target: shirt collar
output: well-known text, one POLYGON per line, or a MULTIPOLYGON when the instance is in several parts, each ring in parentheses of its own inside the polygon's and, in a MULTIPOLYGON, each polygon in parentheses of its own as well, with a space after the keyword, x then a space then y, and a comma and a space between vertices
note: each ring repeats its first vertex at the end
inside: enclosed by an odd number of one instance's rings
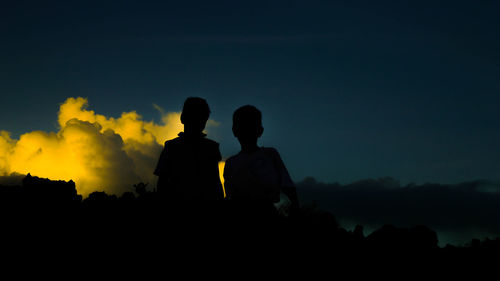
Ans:
POLYGON ((206 134, 202 133, 202 132, 198 134, 193 135, 189 134, 184 133, 186 132, 181 132, 177 135, 180 137, 193 138, 202 138, 206 137, 206 134))

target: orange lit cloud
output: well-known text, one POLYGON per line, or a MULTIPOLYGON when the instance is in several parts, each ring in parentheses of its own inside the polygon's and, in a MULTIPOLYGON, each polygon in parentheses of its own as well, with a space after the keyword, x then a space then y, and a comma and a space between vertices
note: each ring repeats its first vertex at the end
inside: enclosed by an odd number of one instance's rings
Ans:
MULTIPOLYGON (((222 160, 224 161, 219 162, 219 176, 222 184, 224 187, 224 180, 223 173, 225 165, 225 160, 222 160)), ((224 190, 224 197, 226 197, 225 188, 224 190)))
POLYGON ((94 191, 103 190, 109 193, 120 194, 126 191, 132 191, 133 184, 140 182, 149 182, 153 187, 157 179, 152 173, 164 141, 175 137, 183 128, 179 118, 180 113, 166 113, 158 108, 162 117, 160 122, 144 121, 140 115, 134 111, 122 113, 120 117, 116 118, 104 116, 87 109, 88 101, 84 98, 68 98, 60 107, 58 115, 59 132, 36 131, 23 134, 18 140, 12 139, 8 132, 0 131, 0 176, 6 176, 15 173, 25 174, 30 173, 36 176, 64 180, 74 180, 79 193, 85 196, 94 191))

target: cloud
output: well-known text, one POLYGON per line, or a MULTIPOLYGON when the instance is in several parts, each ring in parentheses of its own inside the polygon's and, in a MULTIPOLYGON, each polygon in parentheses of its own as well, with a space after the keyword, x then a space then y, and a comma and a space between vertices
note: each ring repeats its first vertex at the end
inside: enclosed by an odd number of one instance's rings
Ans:
POLYGON ((315 201, 322 208, 330 211, 341 221, 365 225, 372 229, 377 228, 384 224, 391 224, 403 227, 407 226, 424 225, 429 227, 441 234, 446 234, 448 241, 443 241, 444 235, 440 237, 441 243, 451 242, 455 243, 469 241, 473 238, 484 238, 490 236, 496 237, 500 235, 500 183, 485 181, 474 181, 451 185, 443 184, 427 184, 419 185, 411 184, 403 186, 396 180, 391 178, 369 179, 343 185, 336 183, 328 184, 316 182, 314 179, 310 178, 298 183, 298 193, 303 203, 315 201))
POLYGON ((140 115, 134 111, 122 113, 118 118, 108 117, 87 109, 88 105, 88 100, 84 98, 69 98, 60 105, 58 116, 59 132, 53 132, 36 131, 23 134, 18 140, 12 139, 9 133, 5 131, 0 131, 0 176, 6 179, 12 174, 16 175, 30 173, 35 176, 44 177, 56 180, 74 180, 79 193, 85 196, 94 191, 99 190, 117 194, 132 190, 134 184, 140 182, 156 183, 156 178, 152 173, 165 140, 174 138, 184 128, 180 122, 180 113, 176 112, 165 113, 160 107, 155 105, 162 117, 160 122, 144 121, 140 115))
POLYGON ((98 114, 91 110, 87 110, 88 102, 85 98, 77 97, 79 98, 68 98, 60 107, 58 118, 58 124, 62 129, 68 121, 75 118, 79 120, 93 123, 97 123, 102 126, 102 130, 110 129, 122 137, 123 141, 133 141, 137 143, 155 143, 162 144, 164 140, 171 139, 177 136, 178 132, 182 131, 183 127, 179 120, 180 113, 176 112, 172 113, 165 113, 158 105, 153 106, 162 114, 161 123, 157 124, 151 121, 144 121, 140 115, 134 111, 129 112, 125 112, 118 118, 108 117, 98 114))

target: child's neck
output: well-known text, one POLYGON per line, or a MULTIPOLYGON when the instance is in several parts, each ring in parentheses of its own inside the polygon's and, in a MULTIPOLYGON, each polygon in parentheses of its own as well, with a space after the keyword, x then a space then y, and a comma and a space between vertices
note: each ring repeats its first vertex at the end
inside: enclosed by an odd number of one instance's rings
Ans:
POLYGON ((251 143, 253 144, 241 144, 241 152, 244 153, 252 153, 258 150, 259 148, 257 144, 255 143, 251 143))
POLYGON ((198 136, 203 135, 203 132, 198 131, 200 130, 196 130, 190 129, 185 127, 184 130, 184 135, 187 136, 198 136))

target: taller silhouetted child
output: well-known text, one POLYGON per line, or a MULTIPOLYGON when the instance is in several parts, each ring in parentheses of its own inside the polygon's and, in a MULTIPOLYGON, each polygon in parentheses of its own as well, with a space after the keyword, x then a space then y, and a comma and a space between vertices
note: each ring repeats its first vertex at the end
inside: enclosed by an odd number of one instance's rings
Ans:
POLYGON ((227 197, 237 202, 243 202, 248 206, 256 205, 274 207, 279 211, 286 215, 297 210, 299 205, 295 187, 283 162, 277 150, 269 147, 260 147, 256 144, 258 139, 263 133, 262 114, 256 107, 249 105, 241 107, 234 112, 233 117, 233 134, 238 140, 241 146, 241 151, 237 154, 231 157, 226 160, 224 172, 225 188, 227 197))
POLYGON ((189 201, 196 201, 217 200, 225 198, 219 174, 218 162, 221 160, 221 156, 218 143, 207 138, 203 131, 209 118, 210 112, 209 106, 204 99, 197 97, 186 98, 181 115, 181 122, 184 126, 184 132, 180 132, 177 138, 166 141, 154 173, 159 177, 157 187, 157 191, 161 198, 174 203, 189 201))

